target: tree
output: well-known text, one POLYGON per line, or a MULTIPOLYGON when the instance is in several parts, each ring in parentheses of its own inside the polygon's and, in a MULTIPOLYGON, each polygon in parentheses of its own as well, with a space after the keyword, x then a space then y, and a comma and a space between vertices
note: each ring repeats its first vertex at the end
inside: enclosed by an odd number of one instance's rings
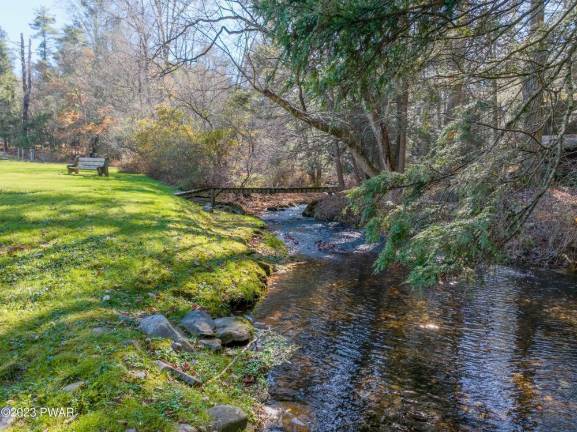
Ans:
POLYGON ((416 163, 410 165, 404 174, 385 172, 369 180, 353 194, 357 207, 362 211, 371 236, 376 239, 386 230, 388 243, 375 264, 379 271, 394 263, 401 263, 411 270, 409 281, 417 285, 429 285, 448 275, 471 275, 478 264, 503 260, 505 247, 522 229, 541 197, 553 184, 558 173, 566 136, 573 118, 574 102, 574 68, 577 37, 575 30, 576 8, 574 3, 557 3, 545 12, 545 2, 531 0, 508 4, 467 2, 457 6, 448 28, 431 39, 428 49, 434 56, 418 58, 422 80, 433 80, 434 87, 445 81, 447 123, 433 141, 431 149, 416 163), (550 134, 546 143, 540 139, 546 128, 550 134), (398 199, 383 206, 383 201, 392 196, 398 199), (505 113, 497 116, 500 105, 507 108, 505 113))
POLYGON ((338 2, 319 2, 311 0, 299 2, 269 0, 255 3, 255 12, 265 20, 261 25, 276 44, 282 48, 284 59, 292 70, 302 78, 303 84, 315 98, 320 98, 329 91, 335 92, 341 107, 349 106, 348 117, 355 111, 363 111, 373 136, 364 135, 349 128, 349 133, 319 125, 333 133, 337 132, 352 151, 367 176, 373 176, 381 170, 403 171, 405 166, 406 140, 406 113, 408 106, 408 84, 407 77, 419 62, 415 62, 425 51, 431 36, 443 29, 443 21, 451 20, 454 9, 451 3, 382 2, 373 0, 338 2), (396 126, 386 113, 396 105, 396 126), (396 127, 398 133, 395 141, 393 131, 396 127), (401 83, 398 90, 391 83, 401 83))
POLYGON ((54 16, 50 15, 46 7, 43 6, 35 10, 35 16, 30 26, 30 27, 37 32, 32 36, 40 40, 38 47, 38 53, 41 59, 46 64, 52 51, 51 45, 53 36, 57 33, 54 27, 55 21, 54 16))
POLYGON ((21 71, 22 93, 22 103, 21 126, 21 147, 28 147, 30 143, 28 140, 28 132, 30 117, 30 105, 32 86, 31 52, 31 39, 28 40, 28 52, 26 56, 26 50, 23 33, 20 33, 20 53, 21 71))
POLYGON ((12 63, 10 59, 8 49, 6 43, 6 35, 0 27, 0 137, 3 141, 3 147, 4 151, 8 151, 8 146, 10 141, 14 135, 17 122, 16 108, 16 88, 17 82, 12 69, 12 63))

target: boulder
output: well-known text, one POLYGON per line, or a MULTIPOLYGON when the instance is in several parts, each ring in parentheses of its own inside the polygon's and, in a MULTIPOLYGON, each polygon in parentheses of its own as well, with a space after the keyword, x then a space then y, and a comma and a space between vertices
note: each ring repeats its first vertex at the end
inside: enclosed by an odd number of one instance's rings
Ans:
POLYGON ((244 344, 250 341, 253 330, 252 326, 249 321, 239 317, 225 317, 214 320, 215 324, 215 332, 217 337, 221 340, 223 345, 240 344, 244 344))
POLYGON ((61 389, 66 392, 72 393, 79 389, 80 388, 85 385, 85 382, 83 381, 80 381, 69 384, 61 389))
POLYGON ((315 215, 315 208, 317 205, 319 201, 320 200, 315 200, 311 202, 310 202, 305 208, 302 213, 302 216, 307 217, 314 217, 315 215))
POLYGON ((146 379, 147 375, 147 372, 144 370, 132 370, 128 372, 128 374, 129 376, 134 379, 142 380, 146 379))
POLYGON ((240 408, 228 405, 218 405, 208 410, 208 413, 212 420, 211 426, 214 431, 221 432, 238 432, 243 431, 247 427, 248 421, 247 416, 240 408))
POLYGON ((139 329, 146 334, 150 336, 170 339, 179 342, 185 337, 175 328, 171 324, 165 316, 160 314, 156 314, 143 318, 140 322, 139 329))
POLYGON ((309 432, 310 428, 307 423, 306 423, 301 419, 297 417, 287 418, 283 416, 283 422, 284 430, 295 432, 309 432))
POLYGON ((190 342, 185 338, 183 334, 174 327, 172 325, 164 315, 160 314, 155 314, 141 319, 138 329, 150 336, 170 339, 179 344, 182 351, 193 352, 194 348, 190 342))
POLYGON ((204 348, 210 349, 210 350, 214 351, 218 351, 222 350, 222 341, 219 339, 201 339, 197 342, 204 348))
POLYGON ((191 334, 195 336, 210 337, 214 336, 215 332, 215 324, 213 320, 210 315, 206 312, 201 310, 196 310, 188 313, 181 321, 181 325, 191 334))
POLYGON ((108 333, 110 333, 110 330, 104 327, 94 327, 92 330, 92 334, 95 336, 99 336, 108 333))
POLYGON ((190 343, 187 341, 183 339, 178 342, 174 341, 173 341, 171 346, 174 351, 177 352, 188 352, 190 353, 195 352, 194 346, 190 343))

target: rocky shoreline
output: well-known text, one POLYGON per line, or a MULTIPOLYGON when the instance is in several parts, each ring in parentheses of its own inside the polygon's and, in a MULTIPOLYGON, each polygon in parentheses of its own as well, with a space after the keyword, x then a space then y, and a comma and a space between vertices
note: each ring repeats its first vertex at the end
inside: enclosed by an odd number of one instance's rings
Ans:
MULTIPOLYGON (((156 314, 143 317, 138 321, 138 329, 150 338, 169 339, 174 352, 194 352, 200 349, 207 349, 211 351, 220 351, 225 347, 233 347, 244 346, 250 343, 254 335, 254 329, 251 322, 247 318, 236 316, 230 316, 213 319, 209 313, 199 308, 186 314, 180 321, 179 326, 173 325, 163 314, 156 314)), ((202 432, 206 431, 217 432, 237 432, 245 430, 248 424, 248 415, 241 409, 231 405, 222 404, 215 406, 208 410, 210 422, 206 427, 196 427, 186 424, 179 424, 179 431, 186 432, 202 432)), ((177 365, 163 360, 157 359, 155 363, 161 371, 190 386, 202 386, 207 384, 194 375, 193 372, 185 370, 177 365)), ((133 371, 134 375, 140 371, 133 371)))

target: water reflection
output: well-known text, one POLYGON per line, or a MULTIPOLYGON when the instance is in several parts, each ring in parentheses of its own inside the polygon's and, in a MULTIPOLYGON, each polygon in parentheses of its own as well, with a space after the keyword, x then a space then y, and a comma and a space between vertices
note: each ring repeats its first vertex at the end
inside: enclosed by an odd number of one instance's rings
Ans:
POLYGON ((340 255, 328 260, 309 261, 273 278, 269 295, 256 312, 256 318, 292 339, 299 349, 290 363, 272 371, 270 391, 275 400, 305 405, 314 431, 479 431, 577 431, 577 281, 557 274, 530 274, 502 268, 484 276, 484 283, 474 286, 442 286, 420 292, 403 285, 401 276, 395 273, 373 276, 370 257, 363 255, 340 255))

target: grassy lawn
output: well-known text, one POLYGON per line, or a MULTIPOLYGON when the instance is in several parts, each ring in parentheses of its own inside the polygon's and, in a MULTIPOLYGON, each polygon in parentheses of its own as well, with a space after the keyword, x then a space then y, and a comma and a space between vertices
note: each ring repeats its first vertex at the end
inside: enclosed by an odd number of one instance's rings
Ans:
POLYGON ((245 385, 247 375, 256 375, 267 366, 266 354, 245 353, 230 371, 214 383, 195 389, 174 380, 158 370, 153 361, 163 359, 184 367, 205 382, 228 364, 230 357, 200 350, 193 354, 175 354, 166 341, 148 340, 137 331, 131 318, 160 311, 175 321, 197 304, 216 314, 223 315, 236 307, 253 303, 263 294, 265 272, 256 260, 277 253, 272 245, 278 246, 263 230, 263 222, 253 218, 222 213, 207 214, 200 207, 173 196, 170 188, 144 176, 112 172, 110 178, 98 177, 93 171, 70 176, 62 165, 0 161, 0 406, 27 407, 73 407, 76 418, 44 416, 21 418, 14 423, 14 430, 124 431, 133 427, 139 431, 174 430, 177 423, 200 425, 207 421, 206 410, 217 403, 232 403, 251 413, 262 386, 262 377, 253 385, 245 385), (75 392, 63 392, 63 386, 82 380, 85 385, 75 392), (146 372, 146 378, 136 377, 134 371, 146 372))

